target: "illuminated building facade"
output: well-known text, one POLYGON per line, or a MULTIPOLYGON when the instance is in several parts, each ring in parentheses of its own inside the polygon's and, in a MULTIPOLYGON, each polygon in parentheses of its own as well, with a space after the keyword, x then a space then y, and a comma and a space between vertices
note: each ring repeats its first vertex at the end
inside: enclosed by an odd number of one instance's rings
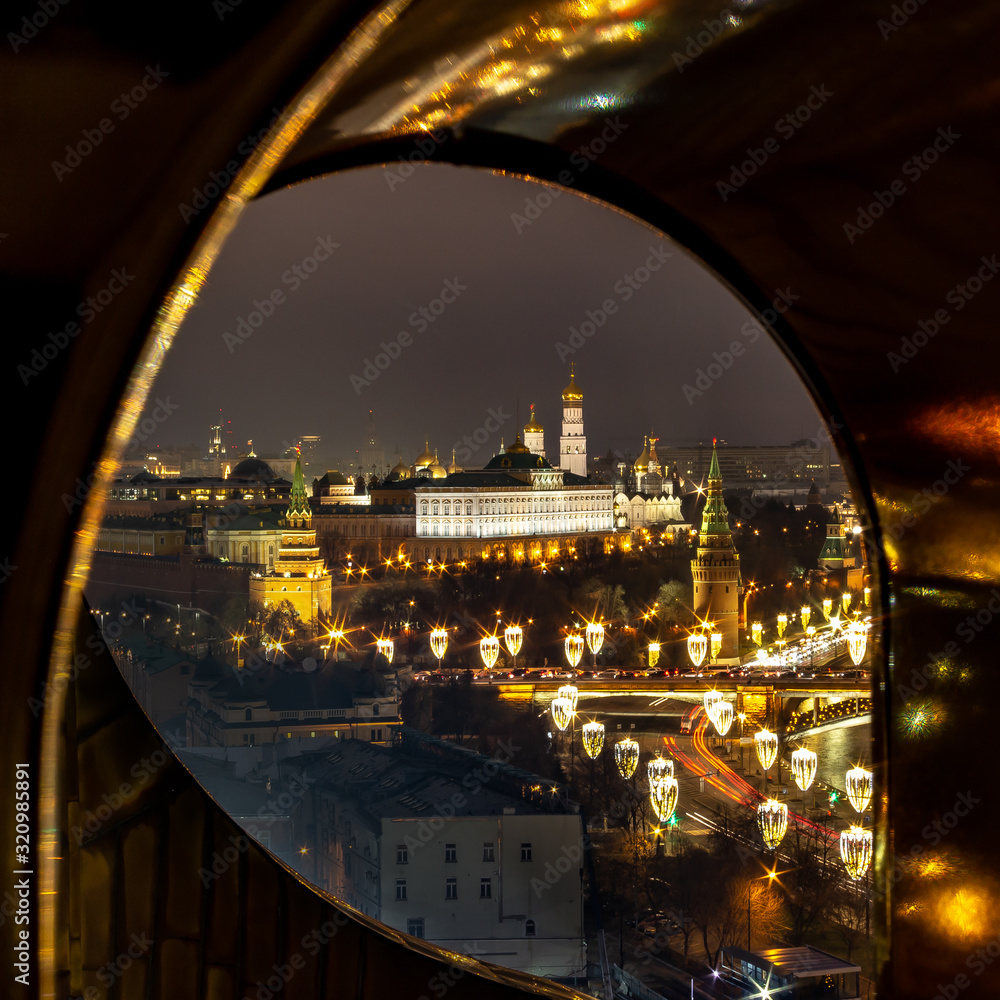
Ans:
POLYGON ((739 658, 739 602, 741 582, 738 554, 735 550, 728 522, 728 514, 722 491, 722 479, 716 454, 714 450, 708 476, 707 498, 702 517, 697 553, 691 564, 693 580, 693 610, 700 621, 710 621, 723 638, 717 661, 739 658))
POLYGON ((534 404, 530 405, 530 421, 523 427, 523 442, 530 452, 545 458, 544 435, 544 429, 537 421, 534 404))

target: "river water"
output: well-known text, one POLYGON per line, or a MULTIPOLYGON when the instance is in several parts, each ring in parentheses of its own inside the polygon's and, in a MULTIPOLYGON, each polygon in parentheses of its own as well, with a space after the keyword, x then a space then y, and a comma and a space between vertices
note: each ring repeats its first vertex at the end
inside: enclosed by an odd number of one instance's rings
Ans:
POLYGON ((868 716, 858 720, 847 720, 834 726, 828 726, 817 732, 804 734, 795 740, 796 745, 806 747, 816 753, 818 758, 817 769, 818 780, 828 782, 838 788, 844 789, 846 772, 857 764, 871 769, 872 761, 871 726, 868 716))

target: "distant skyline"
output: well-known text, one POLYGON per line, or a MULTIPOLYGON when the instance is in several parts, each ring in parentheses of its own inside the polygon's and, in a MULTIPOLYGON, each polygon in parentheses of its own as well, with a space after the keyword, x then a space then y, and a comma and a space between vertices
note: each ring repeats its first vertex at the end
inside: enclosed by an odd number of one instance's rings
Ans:
POLYGON ((654 433, 665 447, 719 438, 733 444, 781 444, 816 434, 822 420, 795 372, 768 335, 760 332, 741 303, 696 261, 644 224, 598 203, 511 177, 439 164, 420 166, 404 181, 380 168, 351 171, 270 194, 249 208, 227 244, 169 354, 150 398, 170 398, 173 410, 144 444, 149 447, 194 444, 207 452, 209 429, 222 411, 241 447, 251 437, 257 453, 273 453, 302 434, 321 435, 320 460, 346 464, 363 443, 371 409, 388 464, 413 461, 427 439, 444 461, 466 441, 468 466, 486 463, 504 441, 510 443, 534 402, 549 456, 558 454, 562 391, 575 361, 590 455, 641 450, 644 434, 654 433))

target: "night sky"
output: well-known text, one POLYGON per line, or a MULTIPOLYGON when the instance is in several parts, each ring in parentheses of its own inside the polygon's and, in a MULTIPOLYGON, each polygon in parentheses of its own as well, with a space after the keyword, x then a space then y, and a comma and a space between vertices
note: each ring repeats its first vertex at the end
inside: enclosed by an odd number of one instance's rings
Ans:
POLYGON ((574 360, 591 456, 612 449, 637 453, 651 429, 666 444, 690 444, 716 436, 734 444, 780 444, 815 434, 821 420, 797 376, 768 337, 746 327, 748 312, 707 272, 650 228, 620 213, 566 191, 552 200, 539 185, 468 168, 423 164, 405 179, 376 168, 349 172, 268 195, 249 209, 224 250, 164 366, 150 399, 168 396, 178 408, 153 438, 161 446, 193 444, 207 450, 208 428, 222 412, 240 446, 252 437, 257 454, 273 453, 300 434, 322 435, 321 463, 345 465, 362 443, 370 408, 390 465, 399 451, 411 463, 427 438, 446 464, 453 446, 498 418, 502 425, 466 464, 480 465, 515 434, 517 404, 523 426, 534 402, 549 456, 557 453, 562 392, 574 360), (747 350, 698 398, 683 391, 735 340, 747 350), (610 299, 615 309, 588 338, 582 325, 610 299), (250 317, 254 304, 276 293, 269 317, 250 317), (450 304, 433 303, 451 283, 450 304), (525 211, 529 197, 545 207, 525 211), (384 342, 398 358, 382 356, 384 342), (318 249, 326 261, 308 262, 318 249), (650 259, 656 270, 640 271, 650 259))

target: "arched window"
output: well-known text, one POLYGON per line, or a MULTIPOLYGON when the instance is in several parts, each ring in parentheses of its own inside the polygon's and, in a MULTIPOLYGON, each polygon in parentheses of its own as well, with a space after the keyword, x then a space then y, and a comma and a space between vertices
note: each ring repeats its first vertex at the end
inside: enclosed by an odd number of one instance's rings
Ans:
POLYGON ((432 515, 439 515, 439 506, 440 506, 438 501, 432 501, 432 515))
POLYGON ((471 500, 466 501, 465 512, 467 516, 471 516, 473 509, 473 505, 471 500))
POLYGON ((443 508, 442 513, 445 515, 450 515, 451 511, 451 506, 450 501, 443 501, 443 508))
POLYGON ((423 515, 427 515, 428 511, 428 504, 426 500, 422 500, 420 506, 420 513, 423 515))
POLYGON ((245 721, 252 721, 253 713, 251 708, 247 708, 245 711, 245 721))
POLYGON ((244 562, 249 562, 249 546, 246 542, 241 545, 241 560, 244 562))

